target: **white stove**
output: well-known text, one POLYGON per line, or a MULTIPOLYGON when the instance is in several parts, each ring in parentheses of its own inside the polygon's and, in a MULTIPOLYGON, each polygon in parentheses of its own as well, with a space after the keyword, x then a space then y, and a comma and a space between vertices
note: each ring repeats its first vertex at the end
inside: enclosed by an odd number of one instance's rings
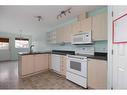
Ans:
POLYGON ((67 69, 66 78, 71 81, 85 88, 87 88, 87 57, 83 56, 80 56, 80 54, 83 55, 87 55, 85 54, 90 55, 94 55, 94 48, 92 47, 86 47, 84 48, 79 48, 75 50, 75 54, 77 55, 68 55, 68 60, 67 69))

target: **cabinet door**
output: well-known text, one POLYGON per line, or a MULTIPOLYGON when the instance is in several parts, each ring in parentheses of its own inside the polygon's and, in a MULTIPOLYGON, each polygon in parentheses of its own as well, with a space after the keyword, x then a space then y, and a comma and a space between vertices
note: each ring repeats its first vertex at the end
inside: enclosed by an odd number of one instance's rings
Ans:
POLYGON ((47 32, 47 42, 50 43, 51 39, 51 33, 49 32, 47 32))
POLYGON ((93 22, 92 29, 93 27, 92 32, 92 36, 93 40, 96 40, 94 41, 99 40, 107 40, 107 31, 108 33, 107 28, 108 28, 107 25, 107 13, 101 13, 103 14, 99 14, 95 16, 93 16, 93 22))
POLYGON ((72 24, 72 33, 73 35, 76 34, 80 33, 81 29, 80 31, 80 22, 79 21, 72 24))
POLYGON ((21 61, 22 65, 21 64, 22 68, 21 66, 22 70, 21 68, 22 72, 22 75, 26 75, 34 72, 34 56, 32 55, 25 55, 21 57, 21 61))
POLYGON ((106 89, 107 87, 107 66, 106 61, 93 59, 88 59, 88 85, 90 88, 99 89, 106 89))
POLYGON ((56 42, 56 31, 51 31, 53 32, 47 32, 47 39, 48 43, 53 44, 57 43, 56 42))
POLYGON ((89 32, 90 31, 91 33, 92 27, 91 28, 92 18, 90 17, 81 21, 81 31, 84 32, 89 32))
POLYGON ((35 56, 35 72, 48 69, 48 54, 38 54, 36 55, 35 56))
POLYGON ((54 54, 52 54, 52 69, 57 72, 60 73, 60 55, 54 54))
POLYGON ((72 25, 67 25, 69 26, 65 26, 64 31, 64 42, 71 42, 72 32, 72 25))
POLYGON ((61 43, 64 42, 64 27, 57 29, 56 32, 56 41, 57 43, 61 43))
POLYGON ((51 54, 48 54, 48 68, 51 69, 52 69, 51 58, 51 54))
POLYGON ((65 76, 66 76, 66 72, 67 68, 66 70, 67 64, 67 57, 66 56, 62 56, 61 54, 61 64, 60 62, 61 65, 60 66, 61 74, 65 76))
POLYGON ((51 43, 54 44, 56 43, 56 31, 53 31, 51 34, 51 43))

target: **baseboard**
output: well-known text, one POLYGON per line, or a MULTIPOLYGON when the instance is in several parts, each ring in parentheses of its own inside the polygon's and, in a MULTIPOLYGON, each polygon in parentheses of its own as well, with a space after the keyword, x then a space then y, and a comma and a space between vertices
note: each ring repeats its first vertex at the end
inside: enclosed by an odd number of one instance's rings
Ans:
POLYGON ((43 70, 29 74, 25 75, 19 75, 20 79, 21 78, 29 77, 43 72, 49 71, 49 69, 45 69, 47 70, 43 70))

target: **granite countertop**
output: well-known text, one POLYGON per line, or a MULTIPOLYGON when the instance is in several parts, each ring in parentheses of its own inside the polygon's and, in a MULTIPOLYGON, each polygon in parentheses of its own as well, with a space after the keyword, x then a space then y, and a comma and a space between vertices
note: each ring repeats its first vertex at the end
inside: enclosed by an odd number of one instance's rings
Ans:
MULTIPOLYGON (((107 60, 107 53, 105 53, 95 52, 94 55, 81 55, 79 56, 84 56, 88 58, 97 59, 103 60, 107 60)), ((77 55, 78 55, 78 54, 77 53, 77 55)))
MULTIPOLYGON (((84 56, 88 58, 94 59, 107 60, 107 57, 105 56, 91 55, 81 55, 79 56, 84 56)), ((77 53, 77 55, 78 55, 78 54, 77 53)))
MULTIPOLYGON (((93 55, 81 55, 80 53, 79 56, 84 56, 88 58, 97 59, 103 60, 107 60, 107 53, 101 53, 95 52, 95 54, 93 55)), ((52 51, 52 54, 67 55, 68 54, 72 55, 79 55, 77 54, 74 53, 76 52, 72 51, 59 51, 56 50, 52 51)))
POLYGON ((92 57, 93 56, 87 58, 98 59, 103 60, 107 60, 107 57, 103 56, 94 56, 92 57))
POLYGON ((59 50, 52 50, 52 54, 56 54, 63 55, 68 55, 66 54, 74 55, 75 53, 75 51, 67 51, 63 50, 65 51, 59 50))
MULTIPOLYGON (((42 54, 54 54, 65 55, 69 54, 70 55, 75 55, 75 53, 74 51, 69 51, 55 50, 53 50, 51 51, 36 52, 31 53, 27 52, 22 52, 18 54, 23 56, 24 55, 29 55, 42 54)), ((95 54, 93 55, 83 55, 79 54, 81 55, 77 54, 76 55, 82 56, 86 56, 85 57, 94 59, 107 60, 107 53, 101 53, 95 52, 95 54)))
POLYGON ((19 55, 28 55, 41 54, 57 54, 62 55, 73 54, 74 56, 75 52, 73 51, 67 51, 55 50, 51 50, 53 51, 49 51, 37 52, 30 53, 28 52, 20 52, 19 55))
POLYGON ((20 52, 19 55, 29 55, 42 54, 51 54, 51 51, 46 51, 42 52, 35 52, 31 53, 27 52, 20 52))

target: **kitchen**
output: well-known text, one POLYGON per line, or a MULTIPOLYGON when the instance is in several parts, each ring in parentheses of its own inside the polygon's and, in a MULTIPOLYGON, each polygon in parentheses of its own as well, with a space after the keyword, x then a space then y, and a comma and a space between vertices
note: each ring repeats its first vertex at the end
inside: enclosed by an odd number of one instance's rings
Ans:
POLYGON ((108 69, 107 69, 108 35, 107 37, 108 29, 108 6, 21 6, 1 6, 0 10, 3 14, 0 15, 2 26, 0 26, 1 31, 0 34, 1 48, 0 59, 0 69, 1 67, 0 76, 0 88, 3 89, 107 89, 107 75, 108 69), (42 15, 38 15, 41 11, 42 15), (45 12, 46 8, 48 10, 45 12), (55 13, 50 13, 52 11, 55 13))

